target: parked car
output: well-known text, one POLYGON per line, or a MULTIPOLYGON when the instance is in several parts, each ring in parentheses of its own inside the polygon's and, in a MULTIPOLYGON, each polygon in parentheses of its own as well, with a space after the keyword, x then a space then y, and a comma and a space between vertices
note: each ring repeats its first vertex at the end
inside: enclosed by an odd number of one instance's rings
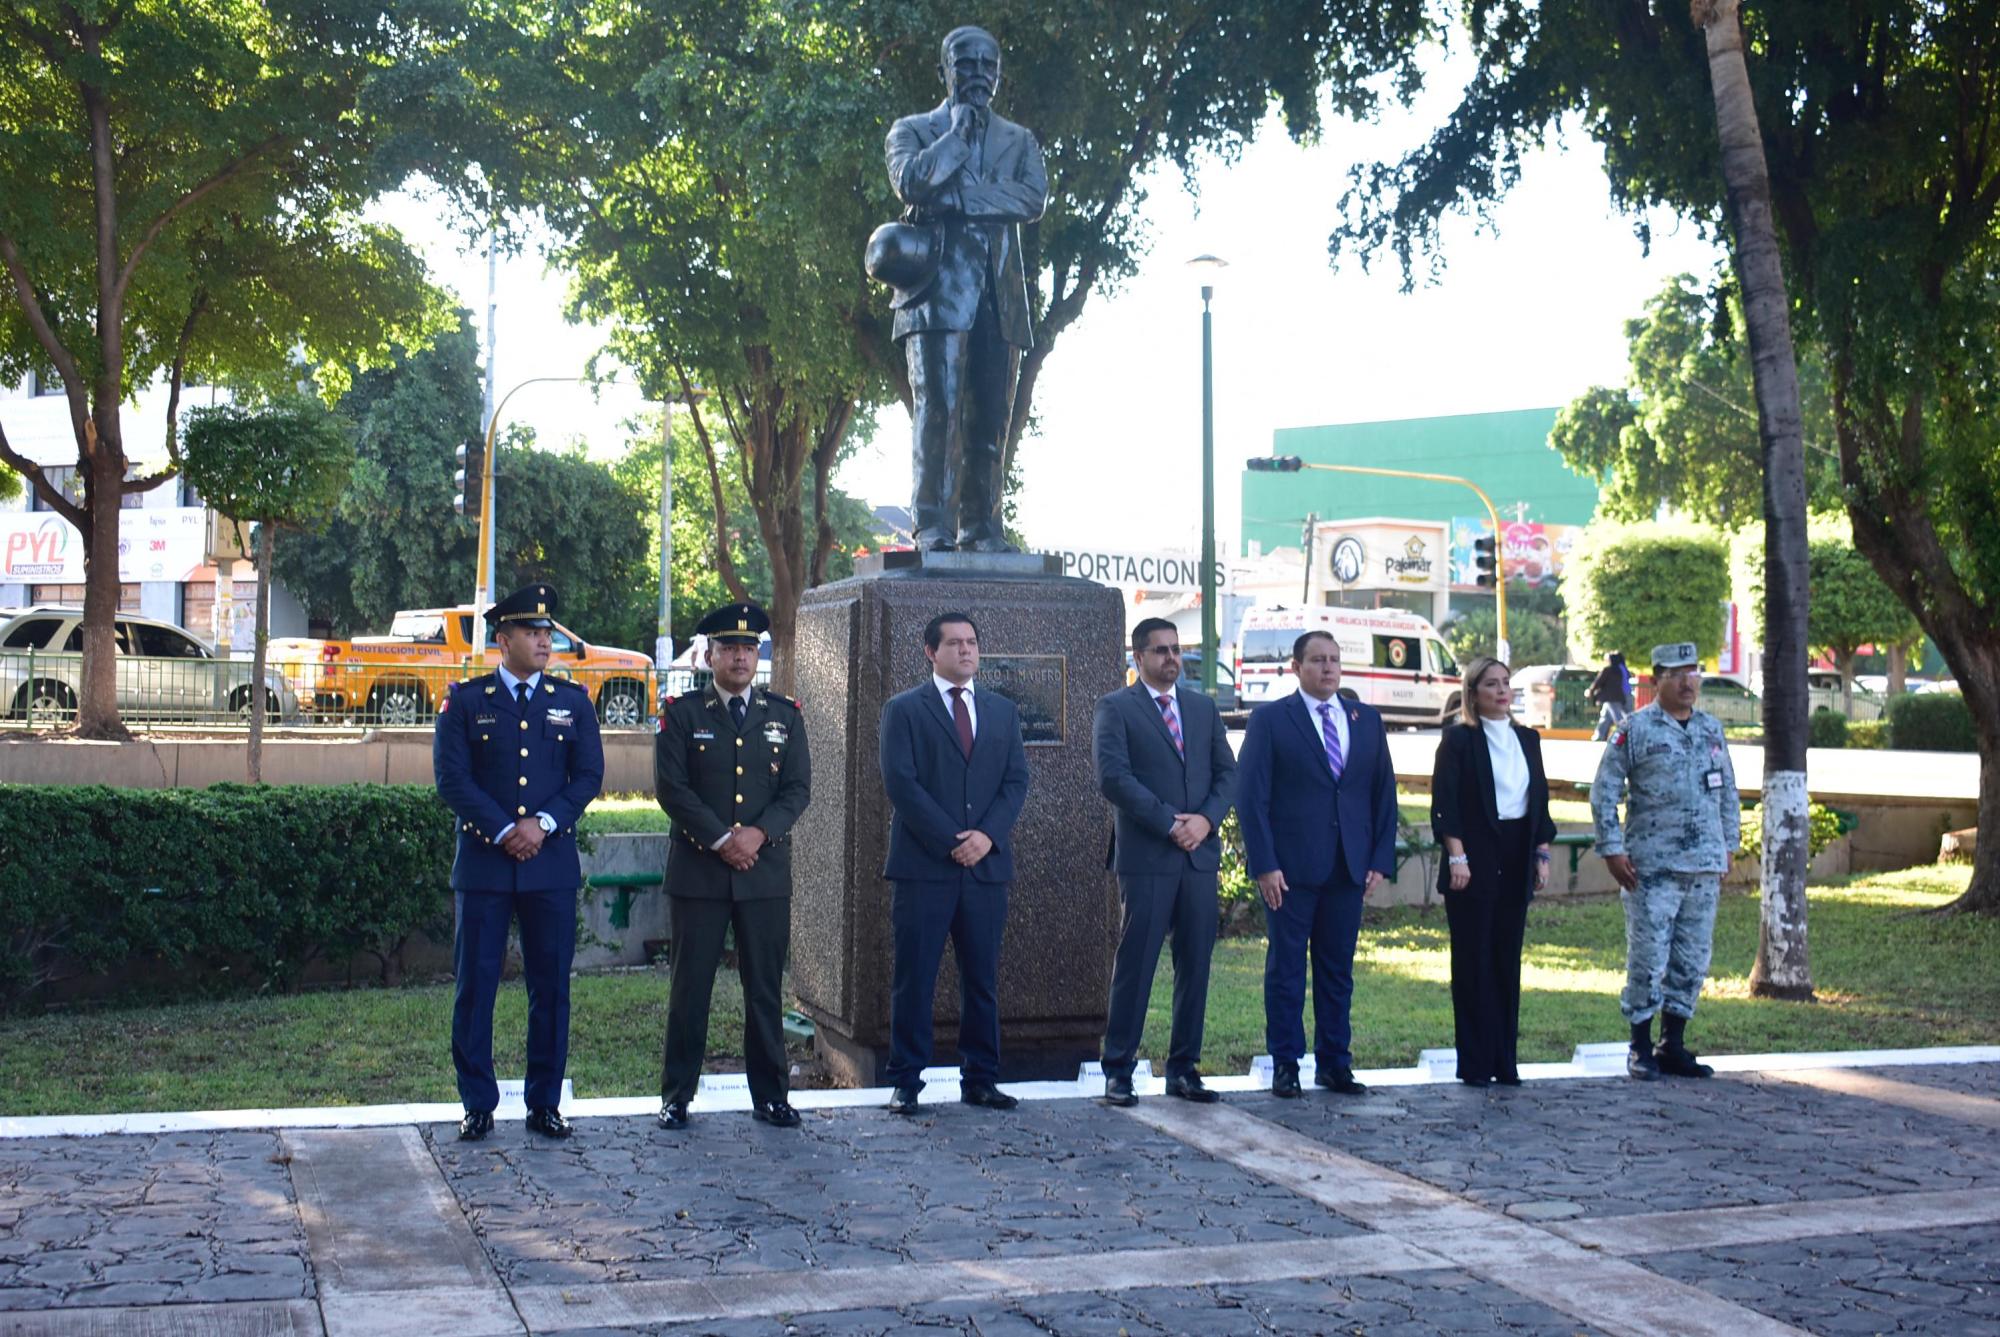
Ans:
MULTIPOLYGON (((1841 677, 1837 671, 1813 669, 1808 672, 1809 695, 1809 713, 1824 709, 1842 713, 1841 677)), ((1847 714, 1849 719, 1855 721, 1870 721, 1879 719, 1885 714, 1886 704, 1880 693, 1868 687, 1857 677, 1853 686, 1852 708, 1847 714)))
MULTIPOLYGON (((217 657, 212 646, 178 627, 155 619, 120 613, 115 620, 117 706, 123 719, 162 722, 232 722, 248 720, 252 708, 251 662, 217 657)), ((82 679, 82 609, 46 605, 0 612, 0 704, 13 718, 60 720, 74 717, 82 679)), ((300 718, 296 695, 281 671, 266 667, 267 720, 287 723, 300 718)))
POLYGON ((1513 698, 1511 709, 1514 719, 1523 726, 1543 730, 1552 728, 1589 729, 1594 728, 1600 712, 1599 704, 1589 701, 1588 692, 1598 670, 1577 665, 1531 665, 1515 670, 1510 681, 1513 698))
POLYGON ((1730 674, 1705 675, 1697 707, 1713 716, 1726 727, 1755 726, 1762 723, 1761 697, 1741 679, 1730 674))

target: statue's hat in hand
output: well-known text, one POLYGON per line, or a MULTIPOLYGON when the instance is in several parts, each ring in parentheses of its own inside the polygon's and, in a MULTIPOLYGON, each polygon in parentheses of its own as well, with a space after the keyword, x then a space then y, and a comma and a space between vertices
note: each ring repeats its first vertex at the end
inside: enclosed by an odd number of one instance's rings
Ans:
POLYGON ((894 221, 881 225, 871 234, 864 255, 865 270, 871 278, 905 292, 912 292, 925 286, 937 272, 939 240, 936 227, 894 221))

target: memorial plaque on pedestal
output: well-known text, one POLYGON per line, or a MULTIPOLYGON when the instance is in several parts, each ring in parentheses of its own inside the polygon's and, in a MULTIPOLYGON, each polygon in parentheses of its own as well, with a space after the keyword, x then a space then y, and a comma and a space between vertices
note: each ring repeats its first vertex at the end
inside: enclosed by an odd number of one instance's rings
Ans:
MULTIPOLYGON (((1119 925, 1117 883, 1105 866, 1112 816, 1096 785, 1090 731, 1096 700, 1124 683, 1125 612, 1119 592, 1092 582, 1015 570, 965 571, 988 554, 965 554, 963 563, 906 566, 808 591, 798 615, 797 681, 814 755, 814 801, 794 830, 792 982, 801 1006, 814 1019, 821 1053, 841 1080, 870 1085, 887 1052, 892 951, 889 883, 881 876, 891 816, 877 760, 882 704, 931 674, 921 641, 925 623, 940 611, 964 610, 980 628, 979 688, 1005 695, 1019 705, 1032 780, 1014 840, 1016 866, 999 969, 1003 1080, 1075 1075, 1078 1063, 1098 1056, 1119 925)), ((959 983, 948 951, 934 1010, 937 1064, 954 1063, 959 983)))

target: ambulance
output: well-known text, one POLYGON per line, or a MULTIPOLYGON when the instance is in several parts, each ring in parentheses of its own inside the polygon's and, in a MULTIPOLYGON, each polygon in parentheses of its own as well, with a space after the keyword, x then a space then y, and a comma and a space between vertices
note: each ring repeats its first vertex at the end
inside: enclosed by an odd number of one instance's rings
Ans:
POLYGON ((1461 669, 1433 626, 1423 617, 1403 610, 1268 606, 1248 611, 1239 632, 1235 664, 1239 700, 1248 709, 1297 690, 1290 663, 1295 638, 1311 629, 1331 634, 1339 647, 1342 661, 1341 692, 1375 708, 1389 727, 1431 727, 1450 722, 1459 713, 1462 690, 1461 669))

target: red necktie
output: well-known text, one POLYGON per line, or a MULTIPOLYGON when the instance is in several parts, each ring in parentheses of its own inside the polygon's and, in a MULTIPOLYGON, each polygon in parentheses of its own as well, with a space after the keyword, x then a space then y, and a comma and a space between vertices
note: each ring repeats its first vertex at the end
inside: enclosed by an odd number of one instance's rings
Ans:
POLYGON ((968 761, 972 755, 974 740, 973 728, 969 708, 964 698, 964 687, 953 686, 949 689, 953 704, 953 718, 962 752, 968 761))

